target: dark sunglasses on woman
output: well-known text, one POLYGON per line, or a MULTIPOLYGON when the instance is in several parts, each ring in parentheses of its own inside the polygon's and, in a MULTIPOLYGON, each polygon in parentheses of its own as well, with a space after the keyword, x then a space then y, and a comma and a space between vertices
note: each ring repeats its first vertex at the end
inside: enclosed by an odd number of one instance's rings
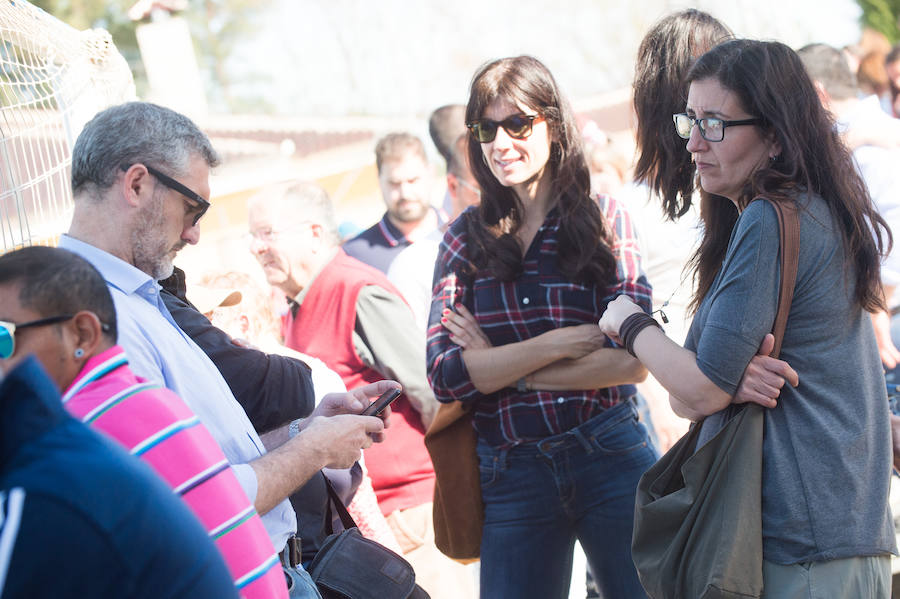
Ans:
POLYGON ((509 136, 515 139, 526 139, 532 132, 533 121, 543 118, 539 115, 531 115, 520 114, 510 116, 501 121, 497 121, 489 119, 478 119, 465 124, 475 139, 481 143, 490 143, 494 141, 499 127, 503 128, 509 136))

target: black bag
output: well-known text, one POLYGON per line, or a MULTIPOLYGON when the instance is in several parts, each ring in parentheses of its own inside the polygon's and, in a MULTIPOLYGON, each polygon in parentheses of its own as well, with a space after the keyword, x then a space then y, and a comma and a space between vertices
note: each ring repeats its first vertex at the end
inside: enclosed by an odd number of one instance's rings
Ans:
POLYGON ((429 595, 415 583, 415 574, 411 565, 402 557, 376 542, 366 538, 362 535, 326 477, 329 499, 326 522, 331 523, 331 504, 335 507, 346 530, 328 536, 308 568, 308 573, 316 584, 323 599, 429 599, 429 595))
MULTIPOLYGON (((652 599, 747 599, 760 597, 763 590, 761 500, 764 415, 762 406, 751 404, 743 407, 703 447, 695 448, 702 424, 698 423, 643 475, 637 489, 632 555, 642 585, 652 599)), ((798 264, 799 238, 799 220, 794 206, 771 202, 778 214, 781 234, 781 283, 778 308, 773 329, 775 341, 774 357, 779 354, 792 298, 798 264)))

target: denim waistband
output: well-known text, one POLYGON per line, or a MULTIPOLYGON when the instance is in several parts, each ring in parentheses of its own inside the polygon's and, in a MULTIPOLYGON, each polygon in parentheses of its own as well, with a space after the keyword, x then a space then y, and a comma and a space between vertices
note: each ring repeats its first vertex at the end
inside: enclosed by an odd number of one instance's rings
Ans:
POLYGON ((590 454, 594 449, 590 441, 592 437, 597 437, 626 421, 633 419, 637 420, 639 416, 633 398, 629 398, 604 411, 578 426, 563 433, 551 436, 534 443, 521 444, 508 448, 496 448, 489 445, 483 439, 479 438, 477 444, 478 455, 490 455, 498 462, 505 467, 507 457, 511 454, 521 456, 531 456, 546 455, 576 447, 580 448, 590 454))
POLYGON ((546 438, 533 445, 540 453, 550 453, 562 449, 567 449, 577 445, 589 452, 593 450, 589 438, 597 436, 625 421, 638 418, 638 413, 633 403, 630 399, 621 402, 615 406, 604 411, 578 426, 563 433, 546 438))

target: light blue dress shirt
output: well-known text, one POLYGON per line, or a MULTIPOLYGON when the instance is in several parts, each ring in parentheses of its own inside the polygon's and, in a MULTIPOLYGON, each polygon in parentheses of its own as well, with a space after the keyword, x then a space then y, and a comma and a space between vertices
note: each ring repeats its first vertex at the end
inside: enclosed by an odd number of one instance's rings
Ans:
MULTIPOLYGON (((169 388, 182 398, 197 415, 221 447, 241 485, 253 503, 257 493, 257 477, 249 463, 267 452, 249 419, 218 370, 202 350, 176 324, 160 296, 160 286, 150 276, 115 256, 64 234, 57 246, 79 255, 89 261, 104 277, 114 300, 118 327, 118 344, 125 348, 132 370, 140 376, 169 388)), ((284 500, 261 518, 277 552, 283 549, 289 536, 296 532, 296 516, 288 500, 284 500)))

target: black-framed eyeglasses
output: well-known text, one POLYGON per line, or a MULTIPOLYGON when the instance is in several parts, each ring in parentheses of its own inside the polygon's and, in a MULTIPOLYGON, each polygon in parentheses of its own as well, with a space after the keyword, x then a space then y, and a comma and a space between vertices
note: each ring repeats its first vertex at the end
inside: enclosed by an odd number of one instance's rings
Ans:
POLYGON ((685 113, 673 114, 673 119, 677 133, 681 138, 688 139, 690 138, 692 128, 696 124, 699 128, 701 137, 707 141, 712 142, 721 142, 724 138, 725 128, 733 126, 754 125, 758 125, 762 123, 762 118, 754 118, 738 120, 727 120, 711 117, 702 118, 698 119, 685 113))
POLYGON ((54 324, 66 321, 72 319, 75 315, 57 315, 59 316, 48 317, 19 324, 4 321, 0 321, 0 359, 8 359, 15 353, 15 334, 17 330, 54 324))
POLYGON ((497 121, 489 119, 480 119, 466 123, 467 127, 475 139, 480 143, 490 143, 494 141, 499 127, 503 128, 509 136, 515 139, 526 139, 532 132, 533 122, 542 118, 541 115, 533 115, 519 114, 510 116, 501 121, 497 121))
MULTIPOLYGON (((199 209, 193 218, 192 225, 196 226, 199 221, 204 215, 211 205, 209 201, 183 184, 167 175, 148 165, 144 164, 147 171, 157 179, 161 183, 170 189, 179 193, 195 203, 199 204, 199 209)), ((122 165, 121 169, 126 172, 130 166, 122 165)))

